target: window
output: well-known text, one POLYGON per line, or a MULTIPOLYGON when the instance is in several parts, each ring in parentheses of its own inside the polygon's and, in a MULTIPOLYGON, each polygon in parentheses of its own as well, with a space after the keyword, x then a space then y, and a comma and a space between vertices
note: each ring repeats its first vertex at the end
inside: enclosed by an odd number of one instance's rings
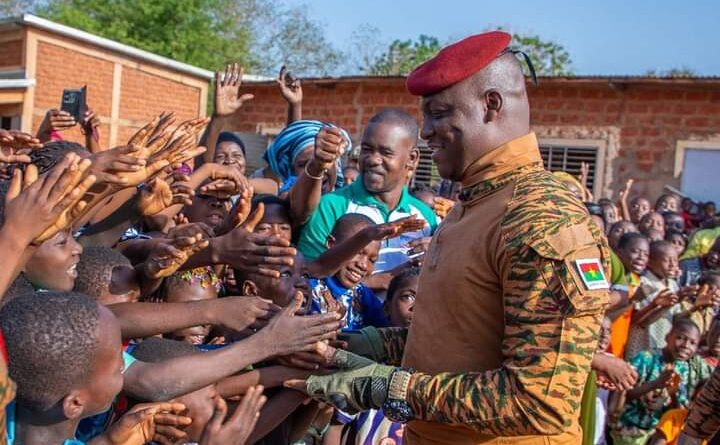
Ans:
POLYGON ((431 186, 439 182, 441 178, 439 176, 436 168, 431 158, 432 154, 432 150, 428 147, 426 142, 421 140, 418 146, 420 153, 420 159, 413 180, 413 184, 422 184, 427 186, 431 186))
POLYGON ((574 140, 540 140, 540 152, 546 169, 552 172, 559 171, 564 171, 574 176, 579 178, 581 173, 581 163, 584 162, 588 164, 589 170, 587 182, 587 187, 596 197, 600 196, 599 192, 601 185, 598 179, 602 177, 599 155, 599 146, 592 141, 574 140))
POLYGON ((699 141, 681 140, 676 143, 674 176, 680 179, 680 187, 682 194, 696 201, 720 201, 720 180, 716 177, 717 167, 720 162, 720 140, 699 141))

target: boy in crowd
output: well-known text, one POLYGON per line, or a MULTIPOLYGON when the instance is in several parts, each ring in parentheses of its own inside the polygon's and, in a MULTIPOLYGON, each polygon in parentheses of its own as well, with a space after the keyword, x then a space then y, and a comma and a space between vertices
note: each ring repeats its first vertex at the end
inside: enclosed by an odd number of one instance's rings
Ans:
POLYGON ((690 396, 701 382, 710 376, 711 369, 696 353, 700 340, 700 331, 690 319, 678 318, 673 324, 666 338, 666 345, 659 350, 644 350, 632 358, 631 363, 638 373, 639 379, 635 387, 626 393, 626 403, 618 424, 612 431, 614 445, 644 445, 656 427, 664 411, 673 404, 687 408, 690 396))
POLYGON ((658 241, 650 243, 648 267, 641 279, 639 290, 640 294, 635 300, 635 309, 632 320, 632 326, 626 350, 626 357, 631 358, 641 351, 657 349, 664 347, 664 342, 672 324, 672 317, 680 312, 678 292, 680 288, 677 283, 678 267, 677 252, 673 245, 665 241, 658 241))
POLYGON ((84 249, 77 265, 77 278, 74 285, 75 291, 94 298, 97 302, 106 306, 121 303, 137 302, 141 293, 136 272, 129 259, 116 250, 111 248, 99 246, 91 246, 84 249))
POLYGON ((629 210, 630 214, 630 219, 632 223, 638 225, 644 216, 651 211, 650 203, 646 198, 642 197, 636 197, 631 201, 629 210))
POLYGON ((661 214, 656 212, 650 212, 643 216, 638 226, 639 231, 650 238, 650 231, 655 231, 660 233, 661 240, 664 236, 665 230, 664 220, 661 214))
MULTIPOLYGON (((387 320, 384 315, 382 302, 376 297, 373 291, 361 282, 373 273, 375 262, 377 261, 380 245, 379 241, 372 241, 349 261, 342 265, 339 271, 331 277, 310 280, 313 291, 311 313, 323 313, 327 311, 326 293, 328 293, 344 307, 345 312, 346 330, 356 330, 367 326, 382 327, 387 326, 387 320)), ((332 248, 335 243, 341 243, 349 239, 367 227, 374 225, 373 221, 361 214, 348 214, 338 219, 328 239, 328 247, 332 248)))

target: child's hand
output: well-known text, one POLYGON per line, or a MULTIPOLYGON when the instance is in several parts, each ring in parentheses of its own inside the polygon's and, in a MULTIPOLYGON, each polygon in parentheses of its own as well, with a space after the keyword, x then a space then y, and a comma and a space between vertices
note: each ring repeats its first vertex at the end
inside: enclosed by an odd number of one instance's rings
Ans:
POLYGON ((700 289, 699 285, 688 285, 690 286, 685 286, 679 289, 678 293, 678 297, 680 301, 691 299, 697 294, 700 289))
POLYGON ((8 164, 17 163, 30 163, 32 159, 27 155, 34 149, 43 147, 39 140, 31 135, 15 130, 10 130, 0 129, 0 161, 8 164))
POLYGON ((367 226, 363 231, 369 240, 374 241, 381 241, 396 237, 402 234, 422 230, 426 225, 425 221, 413 215, 392 222, 367 226))
POLYGON ((171 185, 163 179, 159 178, 155 178, 146 185, 140 192, 138 204, 138 208, 141 214, 145 216, 151 216, 161 212, 172 205, 178 204, 191 205, 194 192, 187 183, 181 182, 175 182, 171 185))
POLYGON ((658 377, 658 378, 653 381, 653 385, 655 389, 663 389, 669 387, 675 376, 677 375, 672 367, 673 366, 668 366, 658 377))
POLYGON ((719 302, 720 296, 716 287, 705 284, 700 287, 695 300, 695 308, 699 309, 703 309, 712 306, 716 306, 719 302))
POLYGON ((100 124, 100 120, 96 113, 92 110, 88 109, 85 113, 80 129, 83 134, 94 134, 96 129, 100 124))
POLYGON ((251 188, 250 184, 246 177, 237 171, 235 167, 224 165, 211 163, 213 164, 205 164, 210 170, 208 178, 212 181, 200 187, 199 192, 206 195, 215 196, 223 198, 239 194, 251 188))
POLYGON ((327 312, 334 312, 339 314, 341 318, 344 318, 347 311, 347 309, 341 302, 334 298, 330 290, 326 288, 321 291, 321 296, 324 301, 326 306, 327 312))
POLYGON ((153 248, 143 266, 143 270, 146 276, 151 279, 158 279, 168 277, 177 271, 187 260, 191 256, 207 247, 209 243, 200 233, 194 236, 174 238, 164 243, 159 243, 153 248))
POLYGON ((260 412, 266 401, 266 397, 262 395, 263 387, 259 385, 248 389, 241 402, 231 417, 225 422, 227 411, 227 403, 219 396, 215 401, 215 411, 212 417, 206 426, 204 431, 200 440, 200 445, 244 445, 254 429, 260 414, 260 412))
POLYGON ((654 304, 659 307, 671 307, 679 302, 678 296, 667 289, 663 289, 653 301, 654 304))
MULTIPOLYGON (((250 187, 243 190, 224 221, 220 227, 216 228, 216 235, 223 235, 240 226, 248 219, 252 208, 253 187, 250 187)), ((262 214, 260 218, 262 220, 262 214)))
POLYGON ((279 312, 281 308, 273 303, 269 300, 256 296, 235 296, 214 300, 212 303, 213 307, 210 310, 210 316, 212 324, 228 329, 239 332, 249 328, 259 329, 265 326, 271 318, 279 312))
POLYGON ((6 193, 4 227, 13 228, 12 236, 26 243, 34 242, 36 245, 50 238, 68 226, 72 220, 85 206, 81 199, 85 193, 94 183, 94 176, 85 176, 90 162, 79 158, 75 153, 69 153, 56 166, 39 179, 35 165, 29 165, 24 172, 16 170, 6 193))
POLYGON ((450 211, 454 206, 455 202, 449 199, 441 197, 434 197, 434 209, 436 214, 440 219, 444 219, 450 211))
POLYGON ((103 438, 98 443, 113 445, 143 445, 149 442, 154 441, 164 445, 171 445, 187 438, 187 434, 179 429, 190 424, 192 419, 181 414, 186 408, 182 403, 150 403, 137 405, 124 415, 103 434, 103 438))

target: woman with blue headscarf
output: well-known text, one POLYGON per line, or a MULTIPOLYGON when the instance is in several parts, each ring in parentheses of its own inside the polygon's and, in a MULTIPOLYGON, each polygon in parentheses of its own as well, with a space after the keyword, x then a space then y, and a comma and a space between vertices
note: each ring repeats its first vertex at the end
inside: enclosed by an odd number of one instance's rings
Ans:
MULTIPOLYGON (((293 185, 304 171, 306 165, 314 156, 315 139, 323 128, 330 127, 338 128, 331 124, 313 120, 298 120, 289 125, 279 133, 268 148, 263 157, 271 171, 281 184, 279 193, 282 194, 290 190, 293 185)), ((339 129, 345 142, 334 166, 328 168, 323 183, 324 192, 332 191, 336 184, 341 187, 343 182, 342 171, 339 167, 340 158, 346 151, 350 150, 352 145, 349 135, 344 130, 339 129)))
POLYGON ((340 157, 351 149, 352 143, 347 132, 331 124, 313 120, 300 120, 292 123, 279 133, 264 155, 269 169, 281 182, 280 195, 287 193, 291 206, 293 222, 297 227, 307 221, 319 202, 321 195, 343 185, 342 169, 340 167, 340 157))

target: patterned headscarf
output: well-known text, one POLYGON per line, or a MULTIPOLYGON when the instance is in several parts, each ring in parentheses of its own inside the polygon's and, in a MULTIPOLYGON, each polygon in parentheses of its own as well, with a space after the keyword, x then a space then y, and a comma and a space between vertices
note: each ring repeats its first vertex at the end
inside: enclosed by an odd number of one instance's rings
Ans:
MULTIPOLYGON (((268 164, 273 172, 279 176, 285 185, 283 189, 288 188, 286 184, 293 184, 296 179, 293 170, 293 162, 302 151, 307 147, 314 144, 315 139, 317 135, 323 127, 329 126, 336 127, 332 124, 314 120, 300 120, 294 122, 289 125, 278 134, 263 156, 263 158, 268 164)), ((341 129, 343 135, 347 142, 346 152, 352 149, 352 142, 347 132, 341 129)), ((343 176, 340 164, 340 159, 338 159, 338 185, 342 185, 343 181, 343 176)))

